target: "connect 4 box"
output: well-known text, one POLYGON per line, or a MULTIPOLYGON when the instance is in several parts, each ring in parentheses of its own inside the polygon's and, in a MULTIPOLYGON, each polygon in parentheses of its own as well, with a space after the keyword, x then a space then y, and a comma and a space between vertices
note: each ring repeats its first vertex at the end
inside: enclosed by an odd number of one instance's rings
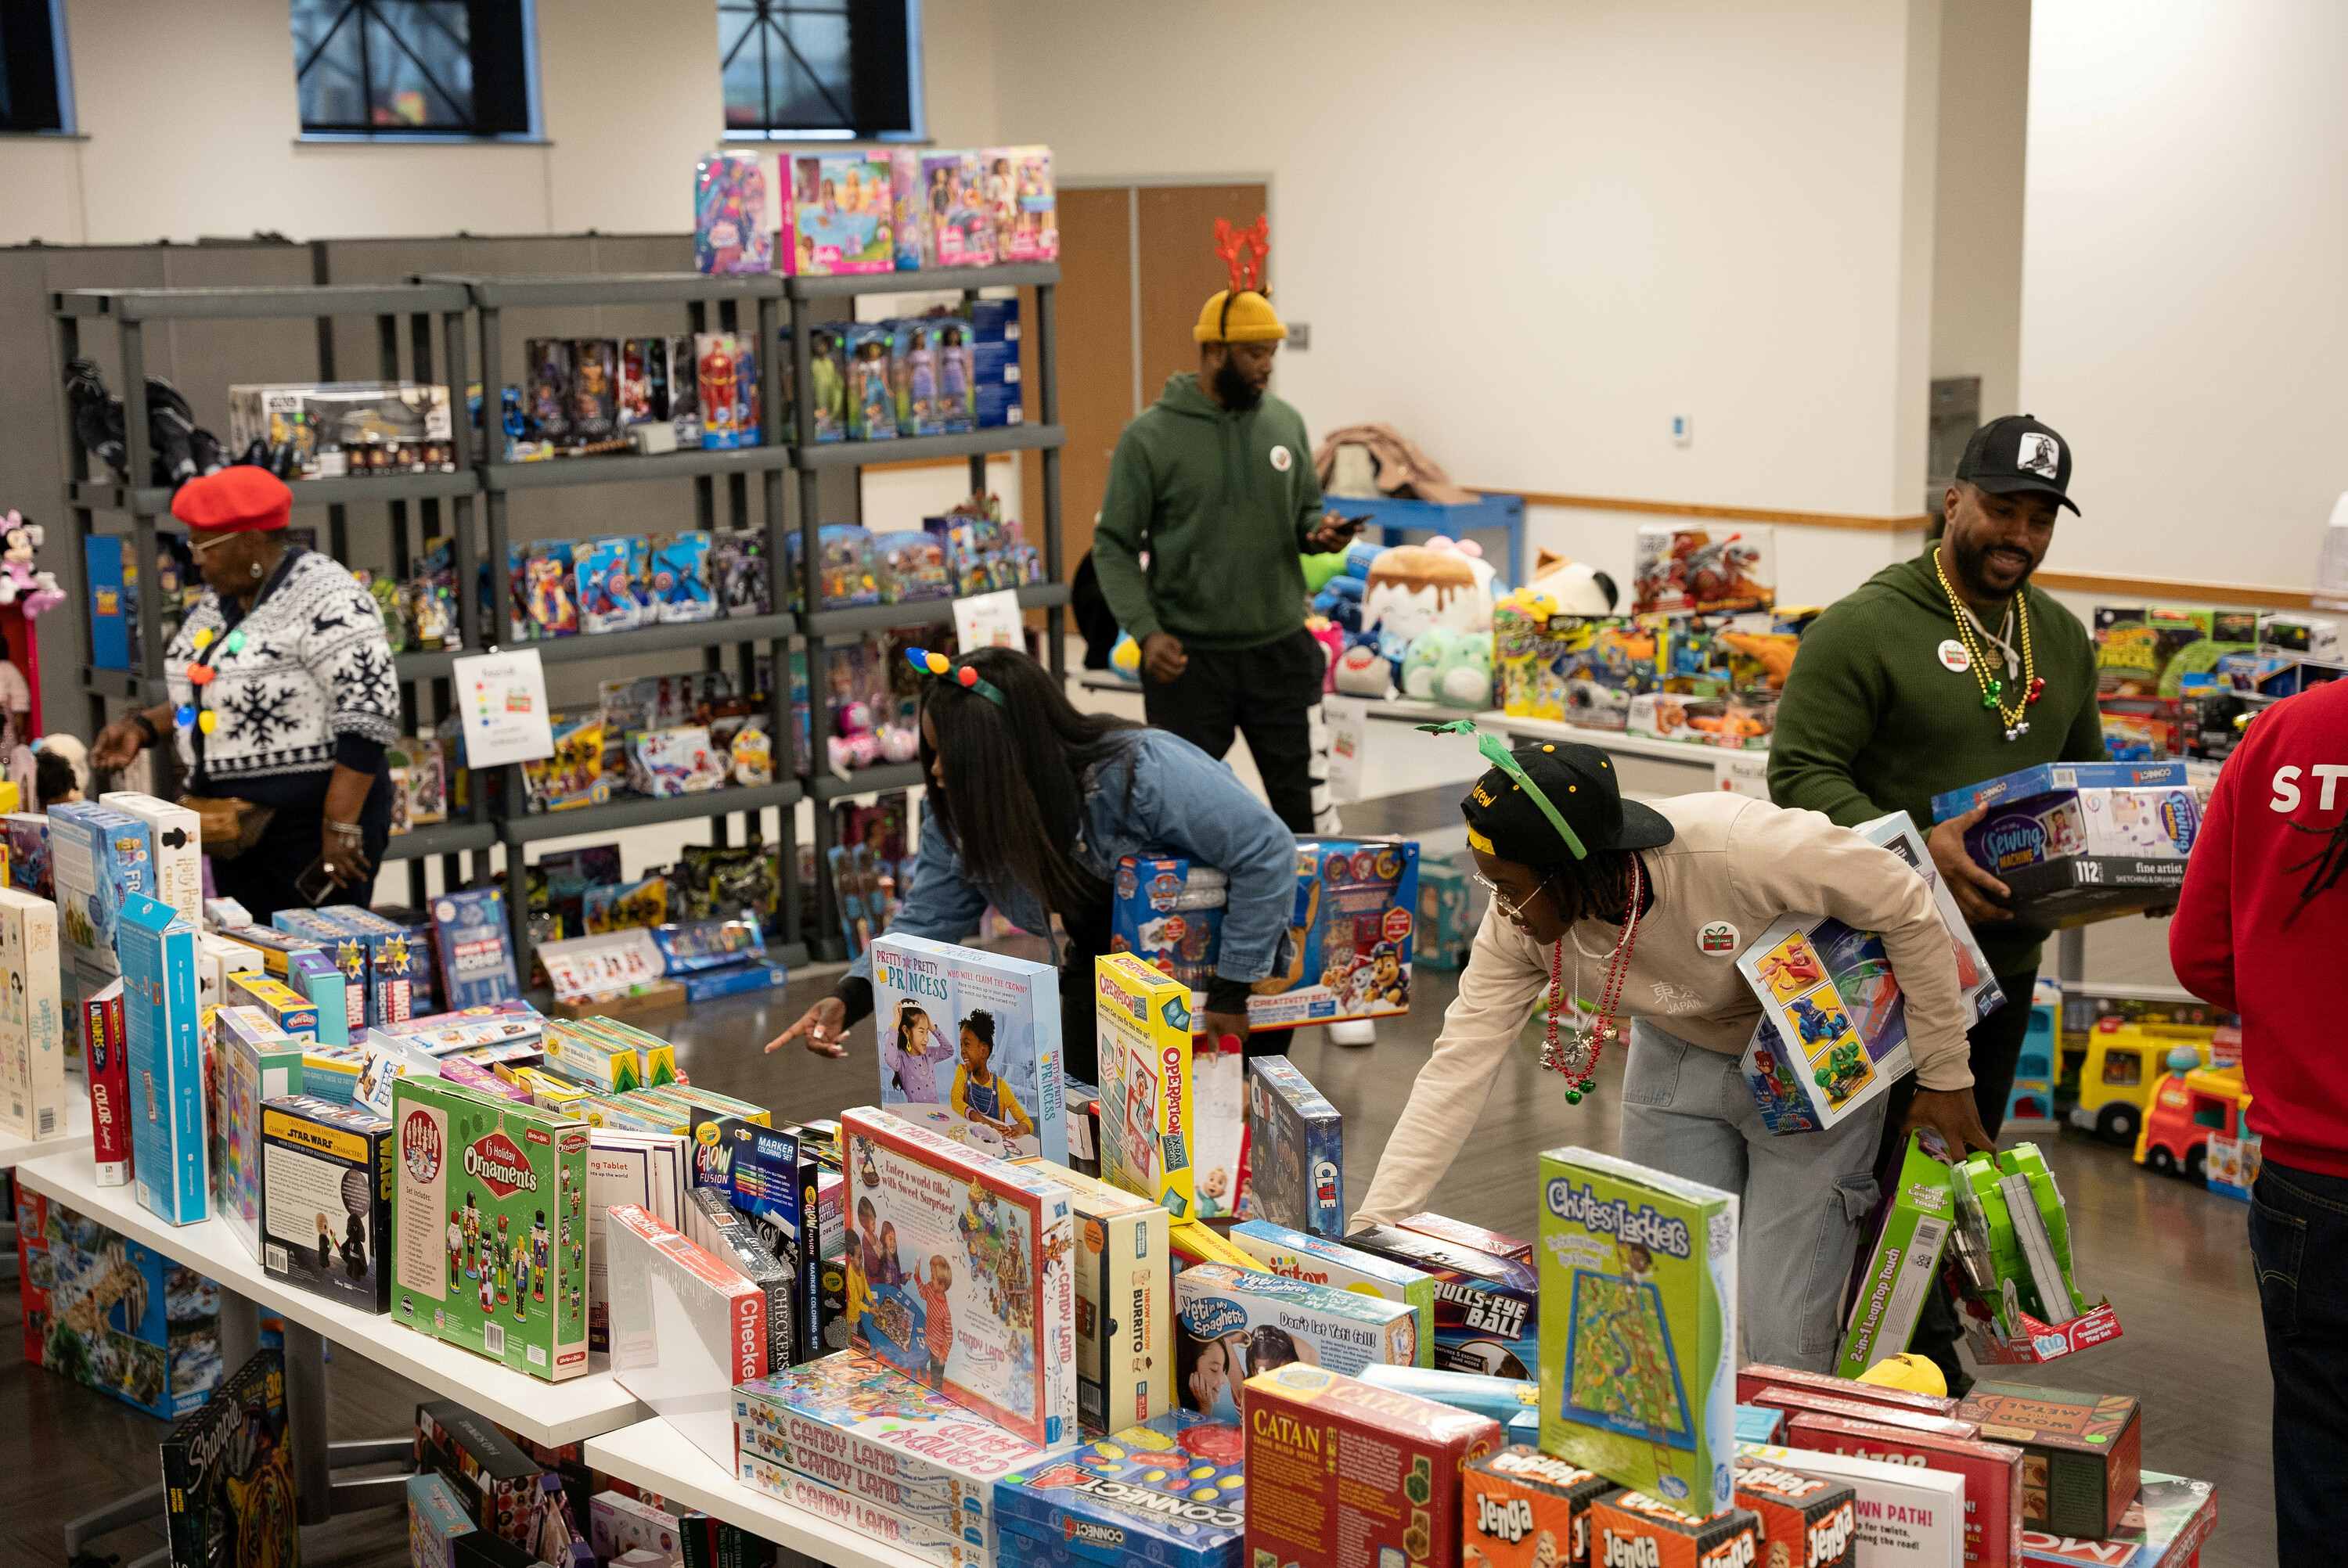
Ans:
POLYGON ((1275 1274, 1303 1282, 1399 1303, 1411 1308, 1416 1320, 1415 1365, 1426 1368, 1434 1366, 1436 1282, 1430 1274, 1323 1237, 1311 1235, 1263 1220, 1249 1220, 1231 1227, 1229 1243, 1275 1274))
POLYGON ((1253 1204, 1242 1213, 1293 1230, 1327 1237, 1342 1236, 1345 1219, 1342 1171, 1342 1119, 1336 1109, 1283 1054, 1248 1060, 1248 1189, 1253 1204))
POLYGON ((1611 1481, 1524 1445, 1509 1445, 1470 1462, 1462 1474, 1463 1544, 1466 1555, 1500 1568, 1570 1568, 1592 1563, 1590 1545, 1590 1512, 1593 1501, 1616 1490, 1611 1481))
POLYGON ((124 989, 136 1189, 141 1204, 173 1225, 193 1224, 208 1216, 210 1204, 208 1100, 198 1026, 193 928, 169 906, 133 892, 120 916, 119 938, 124 989))
POLYGON ((9 886, 0 889, 0 1132, 36 1141, 60 1135, 66 1131, 70 1088, 65 1081, 65 1035, 57 908, 50 901, 9 886))
POLYGON ((1196 1205, 1195 1175, 1190 1150, 1192 1122, 1190 991, 1128 953, 1111 953, 1096 958, 1096 1009, 1099 1040, 1101 1165, 1105 1180, 1160 1204, 1176 1221, 1191 1218, 1196 1205))
POLYGON ((1077 1235, 1076 1309, 1077 1395, 1080 1423, 1088 1431, 1116 1430, 1167 1410, 1172 1359, 1172 1293, 1169 1260, 1169 1216, 1157 1204, 1097 1180, 1036 1159, 1019 1163, 1064 1186, 1070 1194, 1077 1235))
POLYGON ((1255 1470, 1242 1460, 1247 1443, 1240 1428, 1226 1420, 1176 1410, 1069 1451, 1040 1460, 996 1482, 994 1496, 996 1568, 1239 1568, 1255 1470))
POLYGON ((1540 1165, 1540 1319, 1541 1447, 1701 1517, 1732 1506, 1733 1492, 1737 1197, 1581 1147, 1544 1153, 1540 1165))

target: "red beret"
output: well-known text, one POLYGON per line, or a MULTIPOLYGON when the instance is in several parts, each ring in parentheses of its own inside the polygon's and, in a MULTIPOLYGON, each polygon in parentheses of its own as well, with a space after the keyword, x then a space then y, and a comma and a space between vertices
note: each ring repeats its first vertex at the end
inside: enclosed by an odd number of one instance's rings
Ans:
POLYGON ((172 516, 191 528, 219 533, 281 530, 288 526, 293 496, 285 483, 259 466, 240 464, 187 481, 175 494, 171 506, 172 516))

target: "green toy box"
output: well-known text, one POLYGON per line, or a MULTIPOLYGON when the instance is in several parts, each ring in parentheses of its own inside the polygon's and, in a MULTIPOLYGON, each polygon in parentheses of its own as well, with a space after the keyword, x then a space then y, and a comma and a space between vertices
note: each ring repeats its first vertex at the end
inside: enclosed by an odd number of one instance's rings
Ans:
POLYGON ((1933 1134, 1919 1132, 1908 1138, 1896 1186, 1879 1210, 1874 1245, 1864 1260, 1844 1338, 1834 1370, 1838 1376, 1855 1378, 1873 1365, 1906 1351, 1925 1302, 1936 1287, 1940 1266, 1955 1217, 1955 1200, 1943 1145, 1933 1134))
POLYGON ((1737 1197, 1578 1146, 1546 1152, 1540 1161, 1540 1449, 1703 1517, 1734 1506, 1737 1197))

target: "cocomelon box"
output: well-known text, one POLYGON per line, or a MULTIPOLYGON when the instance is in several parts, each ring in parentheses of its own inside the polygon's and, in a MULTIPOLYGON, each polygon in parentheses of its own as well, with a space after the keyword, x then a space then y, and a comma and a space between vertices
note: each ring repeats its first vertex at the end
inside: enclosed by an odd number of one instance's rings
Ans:
POLYGON ((1540 1336, 1536 1312, 1538 1276, 1535 1266, 1413 1231, 1383 1225, 1347 1235, 1344 1245, 1425 1273, 1435 1281, 1435 1346, 1432 1364, 1442 1369, 1527 1379, 1536 1377, 1540 1362, 1540 1336))
POLYGON ((1242 1207, 1242 1217, 1265 1219, 1290 1229, 1324 1237, 1342 1237, 1344 1226, 1342 1116, 1285 1055, 1253 1057, 1247 1061, 1247 1202, 1242 1207))
POLYGON ((1734 1371, 1736 1345, 1736 1195, 1582 1148, 1570 1146, 1542 1154, 1540 1230, 1541 1448, 1704 1517, 1733 1505, 1734 1371))
POLYGON ((1265 1220, 1249 1220, 1231 1227, 1228 1241, 1272 1273, 1299 1281, 1403 1304, 1412 1309, 1417 1322, 1416 1365, 1424 1368, 1434 1366, 1436 1285, 1433 1276, 1418 1269, 1322 1236, 1307 1235, 1265 1220))
POLYGON ((1113 1430, 1164 1412, 1169 1407, 1172 1363, 1172 1297, 1167 1214, 1159 1206, 1094 1178, 1036 1160, 1020 1162, 1069 1190, 1078 1240, 1076 1322, 1079 1419, 1087 1431, 1113 1430))
POLYGON ((1622 1490, 1602 1496, 1591 1504, 1590 1528, 1592 1563, 1630 1568, 1745 1568, 1758 1562, 1761 1542, 1758 1521, 1748 1510, 1731 1508, 1708 1516, 1697 1516, 1638 1491, 1622 1490))
POLYGON ((1101 1166, 1104 1180, 1160 1204, 1176 1222, 1191 1219, 1197 1207, 1192 1159, 1191 996, 1188 988, 1160 974, 1133 954, 1111 952, 1096 958, 1096 1013, 1099 1049, 1101 1166))
POLYGON ((1858 1553, 1856 1496, 1853 1487, 1828 1478, 1805 1475, 1740 1453, 1736 1460, 1736 1504, 1758 1519, 1767 1568, 1850 1568, 1858 1553))
POLYGON ((1176 1410, 1014 1473, 996 1482, 994 1500, 998 1568, 1036 1563, 1055 1568, 1097 1564, 1097 1568, 1239 1568, 1251 1487, 1242 1471, 1248 1440, 1233 1422, 1176 1410))
POLYGON ((876 1108, 860 1107, 842 1114, 842 1164, 848 1185, 847 1310, 851 1343, 1040 1446, 1057 1442, 1076 1430, 1074 1216, 1066 1189, 1027 1170, 974 1154, 947 1137, 876 1108))
POLYGON ((1305 1568, 1383 1568, 1395 1563, 1455 1568, 1461 1563, 1463 1469, 1502 1445, 1501 1428, 1488 1418, 1367 1384, 1320 1368, 1292 1363, 1252 1377, 1246 1385, 1247 1543, 1251 1563, 1305 1568))
POLYGON ((1511 1444, 1470 1462, 1462 1472, 1462 1552, 1471 1563, 1479 1560, 1494 1568, 1573 1568, 1591 1563, 1589 1521, 1591 1502, 1617 1489, 1610 1480, 1527 1446, 1511 1444))
POLYGON ((1210 1263, 1185 1268, 1174 1282, 1175 1399, 1187 1409, 1238 1419, 1240 1386, 1251 1376, 1294 1361, 1351 1375, 1372 1363, 1415 1367, 1418 1362, 1418 1320, 1411 1306, 1274 1274, 1210 1263))
POLYGON ((1058 971, 1049 964, 996 955, 924 938, 890 934, 871 943, 873 1001, 881 1057, 880 1103, 906 1120, 922 1122, 979 1153, 1005 1158, 1035 1154, 1065 1165, 1067 1153, 1058 971))
POLYGON ((396 1081, 394 1123, 396 1151, 392 1315, 395 1320, 551 1381, 587 1372, 586 1124, 427 1076, 410 1074, 396 1081))

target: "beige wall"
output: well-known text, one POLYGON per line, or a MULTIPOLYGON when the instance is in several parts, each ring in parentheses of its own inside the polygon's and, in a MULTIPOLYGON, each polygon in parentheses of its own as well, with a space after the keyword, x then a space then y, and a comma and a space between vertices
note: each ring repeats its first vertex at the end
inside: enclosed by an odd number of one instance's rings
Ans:
POLYGON ((1939 67, 1940 127, 1936 176, 1930 358, 1931 377, 1981 376, 1983 417, 2017 412, 2027 106, 2029 96, 2031 0, 1944 0, 1939 67))

